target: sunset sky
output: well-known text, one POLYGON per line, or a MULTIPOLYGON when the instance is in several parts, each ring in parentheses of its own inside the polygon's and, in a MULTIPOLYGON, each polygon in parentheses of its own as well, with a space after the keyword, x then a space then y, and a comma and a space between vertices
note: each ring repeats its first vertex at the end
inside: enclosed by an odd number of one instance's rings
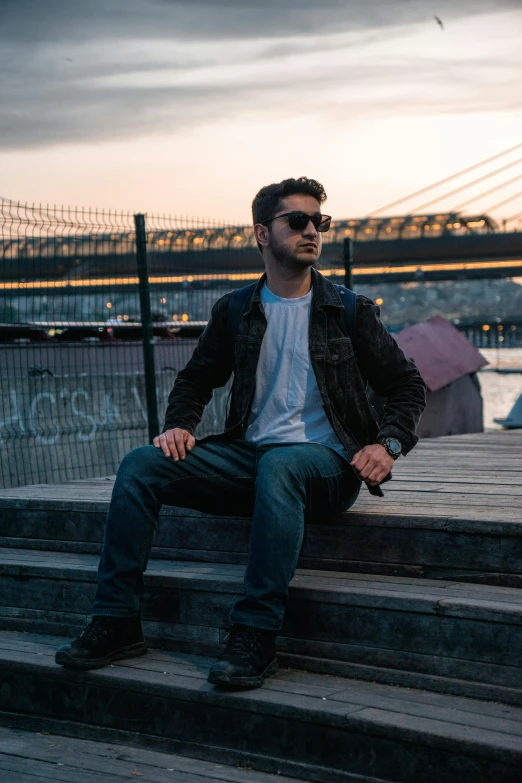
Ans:
MULTIPOLYGON (((522 142, 522 0, 261 0, 189 0, 1 0, 0 56, 0 196, 14 200, 72 204, 210 217, 249 223, 251 199, 261 186, 285 177, 305 175, 321 180, 329 196, 327 211, 337 217, 359 217, 395 199, 522 142)), ((443 209, 522 173, 522 164, 434 208, 443 209)), ((465 209, 477 213, 522 190, 522 179, 465 209)), ((490 214, 504 219, 522 211, 522 195, 490 214)), ((490 166, 488 170, 522 157, 522 149, 490 166)))

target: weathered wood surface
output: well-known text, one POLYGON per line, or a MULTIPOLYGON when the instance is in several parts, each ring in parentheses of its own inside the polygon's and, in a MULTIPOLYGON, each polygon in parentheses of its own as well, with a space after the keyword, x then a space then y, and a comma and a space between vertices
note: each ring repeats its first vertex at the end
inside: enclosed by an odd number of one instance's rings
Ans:
MULTIPOLYGON (((215 772, 213 765, 253 764, 264 783, 277 773, 320 783, 375 783, 375 779, 405 783, 518 783, 522 761, 522 615, 522 592, 493 584, 522 585, 522 431, 462 436, 421 442, 408 458, 399 460, 384 499, 374 499, 364 489, 354 509, 338 518, 308 526, 282 634, 278 639, 280 661, 288 666, 258 692, 223 694, 205 681, 210 659, 187 653, 204 652, 214 655, 222 643, 230 607, 240 594, 250 529, 249 519, 203 515, 193 511, 164 507, 146 583, 143 626, 150 642, 176 648, 176 653, 154 650, 143 658, 95 672, 71 673, 53 665, 54 650, 64 639, 26 632, 71 634, 84 625, 91 609, 100 540, 113 482, 113 477, 0 491, 0 625, 10 630, 0 631, 0 721, 21 728, 54 731, 137 746, 145 740, 158 750, 205 758, 208 766, 200 773, 186 759, 174 775, 181 781, 256 781, 250 771, 215 772)), ((68 748, 63 770, 37 745, 24 762, 11 753, 0 754, 0 779, 13 783, 67 782, 84 783, 131 779, 115 766, 121 758, 101 759, 93 750, 68 748), (49 766, 39 773, 36 762, 49 766)), ((163 769, 151 758, 126 755, 123 761, 139 759, 149 779, 163 783, 163 769)))
POLYGON ((53 651, 61 639, 0 632, 0 664, 3 674, 2 698, 3 720, 11 725, 28 727, 34 717, 43 731, 75 726, 91 739, 139 738, 138 733, 164 744, 163 750, 185 751, 214 760, 250 759, 255 768, 316 781, 398 781, 405 783, 489 783, 517 783, 522 763, 522 710, 518 708, 414 690, 283 669, 258 691, 224 692, 206 683, 209 658, 158 651, 144 657, 93 672, 81 673, 64 670, 53 663, 53 651))
POLYGON ((119 783, 133 780, 152 783, 299 783, 299 779, 256 771, 248 767, 246 758, 242 767, 154 751, 138 746, 115 745, 103 740, 97 741, 79 739, 46 732, 33 732, 0 726, 0 780, 4 783, 119 783))
MULTIPOLYGON (((284 624, 277 644, 282 653, 291 656, 296 666, 308 667, 312 660, 328 661, 331 672, 346 672, 346 664, 361 668, 361 677, 374 676, 376 670, 393 670, 412 675, 429 688, 433 677, 445 678, 444 687, 451 692, 453 680, 466 680, 475 694, 486 684, 490 696, 522 705, 522 668, 514 651, 522 649, 522 592, 517 589, 432 580, 301 569, 292 580, 284 624)), ((152 645, 186 650, 218 652, 233 604, 241 594, 244 568, 238 565, 164 560, 152 562, 146 574, 146 593, 142 607, 145 634, 152 645)), ((7 549, 0 553, 0 625, 9 629, 24 629, 45 633, 75 634, 85 623, 92 608, 98 558, 92 555, 7 549)))
MULTIPOLYGON (((522 432, 512 431, 421 441, 408 458, 399 460, 394 471, 395 480, 385 485, 385 499, 372 498, 363 488, 358 501, 349 513, 307 525, 298 567, 467 581, 522 587, 522 447, 522 432)), ((45 485, 0 491, 0 546, 98 554, 112 489, 113 477, 55 485, 45 485)), ((163 506, 152 556, 156 558, 245 564, 249 545, 250 520, 236 517, 214 517, 194 511, 163 506)))
MULTIPOLYGON (((385 499, 372 498, 366 491, 362 492, 356 507, 358 512, 377 514, 425 514, 435 517, 449 517, 482 520, 522 522, 522 510, 514 498, 522 496, 522 431, 513 430, 421 440, 407 458, 402 458, 395 464, 393 481, 384 486, 385 499)), ((20 507, 27 501, 48 501, 65 501, 80 510, 84 503, 90 511, 97 502, 103 511, 110 499, 114 476, 56 485, 36 485, 11 489, 0 489, 0 500, 16 501, 20 507)))

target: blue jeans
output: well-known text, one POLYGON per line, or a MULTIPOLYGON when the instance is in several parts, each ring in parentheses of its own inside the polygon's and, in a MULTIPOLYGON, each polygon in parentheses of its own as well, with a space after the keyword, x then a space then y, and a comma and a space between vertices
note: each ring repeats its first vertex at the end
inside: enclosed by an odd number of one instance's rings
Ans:
POLYGON ((244 597, 237 601, 230 614, 230 621, 278 631, 282 625, 289 584, 295 572, 306 521, 324 519, 332 514, 348 508, 357 498, 361 483, 346 461, 330 448, 314 443, 261 446, 241 440, 224 442, 210 438, 197 444, 184 460, 175 461, 153 445, 138 447, 124 457, 118 470, 106 523, 93 614, 122 617, 139 615, 140 602, 144 592, 143 574, 146 569, 162 504, 188 508, 219 515, 252 516, 252 526, 248 562, 244 579, 244 597))

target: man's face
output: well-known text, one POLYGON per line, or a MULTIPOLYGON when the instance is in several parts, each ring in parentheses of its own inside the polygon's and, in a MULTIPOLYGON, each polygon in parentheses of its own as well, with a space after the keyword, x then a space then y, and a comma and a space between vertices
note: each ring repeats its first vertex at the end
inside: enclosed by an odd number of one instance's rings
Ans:
MULTIPOLYGON (((322 237, 310 220, 303 230, 292 230, 289 225, 286 216, 279 219, 271 221, 270 230, 267 235, 268 239, 268 246, 277 262, 286 267, 300 268, 313 265, 320 257, 322 246, 322 237)), ((284 198, 274 214, 276 216, 295 211, 301 211, 309 215, 321 214, 321 205, 312 195, 294 194, 284 198)))

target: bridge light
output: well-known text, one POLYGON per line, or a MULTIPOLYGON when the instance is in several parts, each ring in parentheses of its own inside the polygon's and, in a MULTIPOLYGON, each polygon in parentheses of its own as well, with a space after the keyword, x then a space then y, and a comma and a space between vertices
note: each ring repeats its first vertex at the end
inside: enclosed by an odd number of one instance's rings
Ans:
POLYGON ((189 318, 189 317, 187 313, 183 313, 182 316, 182 321, 184 322, 188 322, 189 318))
POLYGON ((111 302, 107 302, 106 305, 106 307, 110 309, 111 307, 112 309, 112 304, 111 302))
POLYGON ((482 327, 482 330, 486 332, 490 330, 490 326, 488 324, 484 324, 482 327))
POLYGON ((162 304, 165 304, 167 301, 168 300, 164 297, 163 296, 160 300, 161 305, 162 304))
POLYGON ((379 297, 379 298, 376 299, 376 304, 378 305, 382 305, 384 301, 383 299, 379 297))

